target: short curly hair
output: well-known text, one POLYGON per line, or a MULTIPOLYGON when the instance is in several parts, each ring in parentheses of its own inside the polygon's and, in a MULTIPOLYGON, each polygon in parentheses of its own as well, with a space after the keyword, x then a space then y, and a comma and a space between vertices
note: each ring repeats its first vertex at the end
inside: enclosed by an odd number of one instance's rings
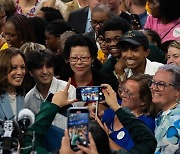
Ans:
POLYGON ((110 19, 105 22, 101 30, 102 35, 104 36, 106 31, 110 31, 121 30, 123 34, 130 30, 131 30, 132 27, 131 26, 126 20, 120 17, 114 17, 110 19))
POLYGON ((94 41, 89 37, 85 35, 81 34, 78 34, 71 36, 66 40, 64 48, 64 57, 67 61, 68 60, 70 55, 71 49, 73 47, 79 46, 83 46, 88 47, 91 57, 93 58, 97 57, 97 55, 98 49, 96 44, 95 41, 94 41))

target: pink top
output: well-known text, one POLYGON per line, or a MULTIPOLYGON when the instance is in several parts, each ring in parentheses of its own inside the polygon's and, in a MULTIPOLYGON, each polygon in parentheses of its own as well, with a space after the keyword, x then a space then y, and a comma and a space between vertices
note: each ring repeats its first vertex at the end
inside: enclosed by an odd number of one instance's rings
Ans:
POLYGON ((156 18, 153 18, 152 15, 149 15, 148 17, 145 25, 144 28, 148 28, 157 32, 162 40, 161 44, 162 43, 166 42, 164 41, 175 40, 180 40, 180 18, 178 18, 178 19, 167 24, 162 24, 161 21, 156 18), (172 29, 166 36, 166 33, 172 28, 172 29), (173 28, 171 27, 175 27, 173 28))
MULTIPOLYGON (((37 0, 34 6, 25 14, 23 15, 26 15, 28 17, 33 17, 36 11, 37 7, 41 0, 37 0)), ((22 14, 22 9, 19 4, 19 0, 15 0, 16 5, 17 9, 16 7, 16 11, 18 14, 22 14)))

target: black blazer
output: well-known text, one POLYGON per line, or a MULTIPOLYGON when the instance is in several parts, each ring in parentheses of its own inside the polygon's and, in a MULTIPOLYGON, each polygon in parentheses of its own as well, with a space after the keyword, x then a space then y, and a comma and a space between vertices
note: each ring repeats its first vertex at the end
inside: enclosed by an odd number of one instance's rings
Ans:
POLYGON ((69 16, 68 21, 75 30, 80 34, 86 33, 85 32, 86 24, 87 20, 89 7, 86 7, 79 9, 71 12, 69 16))
POLYGON ((95 32, 96 31, 92 30, 91 31, 84 34, 85 35, 89 37, 95 41, 96 41, 95 36, 95 32))

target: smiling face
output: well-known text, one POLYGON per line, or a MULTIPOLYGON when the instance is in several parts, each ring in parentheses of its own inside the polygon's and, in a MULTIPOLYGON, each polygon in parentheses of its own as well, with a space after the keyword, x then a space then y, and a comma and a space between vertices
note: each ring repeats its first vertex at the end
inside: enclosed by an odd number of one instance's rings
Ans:
POLYGON ((15 87, 13 88, 20 86, 21 86, 22 83, 25 75, 25 64, 24 60, 20 54, 16 55, 11 58, 11 63, 12 67, 10 72, 9 72, 7 77, 8 83, 10 87, 15 87))
POLYGON ((115 57, 119 57, 120 56, 120 52, 119 48, 117 48, 116 44, 118 43, 123 35, 122 31, 120 30, 115 30, 113 31, 105 31, 105 35, 104 33, 105 37, 104 35, 105 39, 106 47, 108 51, 111 55, 115 57))
MULTIPOLYGON (((146 64, 146 57, 148 56, 149 52, 149 50, 145 50, 143 46, 137 46, 130 43, 126 43, 125 41, 124 45, 122 45, 121 49, 122 54, 122 58, 124 59, 126 67, 131 69, 135 71, 139 70, 143 70, 144 71, 146 64)), ((143 71, 142 73, 144 73, 143 71)))
POLYGON ((45 63, 43 66, 37 69, 32 69, 34 70, 30 71, 31 76, 34 78, 35 82, 39 85, 43 85, 50 86, 51 83, 53 78, 54 73, 54 69, 53 66, 49 66, 45 63))
POLYGON ((71 62, 70 60, 70 64, 71 68, 74 72, 76 76, 83 76, 91 72, 91 67, 93 60, 91 57, 91 55, 89 51, 88 47, 84 46, 78 46, 74 47, 71 47, 70 56, 70 58, 74 57, 73 58, 79 57, 77 58, 89 57, 87 61, 86 62, 82 62, 79 58, 77 62, 71 62))
POLYGON ((179 91, 180 90, 175 89, 174 86, 168 84, 172 84, 172 73, 164 70, 158 70, 154 76, 153 79, 155 82, 159 82, 163 83, 167 85, 164 89, 165 90, 161 90, 155 85, 151 85, 152 100, 152 102, 156 104, 164 111, 165 111, 174 104, 176 103, 176 98, 178 97, 179 91))
POLYGON ((168 49, 167 60, 167 64, 173 63, 179 65, 180 67, 180 49, 173 47, 169 47, 168 49))
POLYGON ((13 23, 8 21, 7 21, 4 26, 3 29, 4 36, 7 42, 9 47, 15 47, 17 48, 21 47, 21 46, 23 42, 21 39, 21 38, 18 34, 18 32, 15 27, 13 23))
POLYGON ((132 111, 135 113, 138 113, 140 110, 142 105, 144 105, 144 103, 140 98, 139 90, 140 86, 139 88, 139 83, 133 80, 128 79, 124 86, 124 90, 125 89, 121 94, 122 100, 122 105, 123 107, 127 107, 132 111))

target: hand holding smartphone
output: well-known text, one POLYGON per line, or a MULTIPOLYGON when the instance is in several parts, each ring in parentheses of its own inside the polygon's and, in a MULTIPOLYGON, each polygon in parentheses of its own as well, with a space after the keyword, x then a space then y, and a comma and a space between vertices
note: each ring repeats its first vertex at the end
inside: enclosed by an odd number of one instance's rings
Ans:
POLYGON ((70 142, 71 148, 73 151, 77 151, 79 150, 77 146, 77 145, 81 145, 87 147, 88 143, 89 139, 88 141, 89 124, 89 112, 88 108, 84 107, 72 107, 68 109, 68 122, 67 126, 70 139, 70 142))

